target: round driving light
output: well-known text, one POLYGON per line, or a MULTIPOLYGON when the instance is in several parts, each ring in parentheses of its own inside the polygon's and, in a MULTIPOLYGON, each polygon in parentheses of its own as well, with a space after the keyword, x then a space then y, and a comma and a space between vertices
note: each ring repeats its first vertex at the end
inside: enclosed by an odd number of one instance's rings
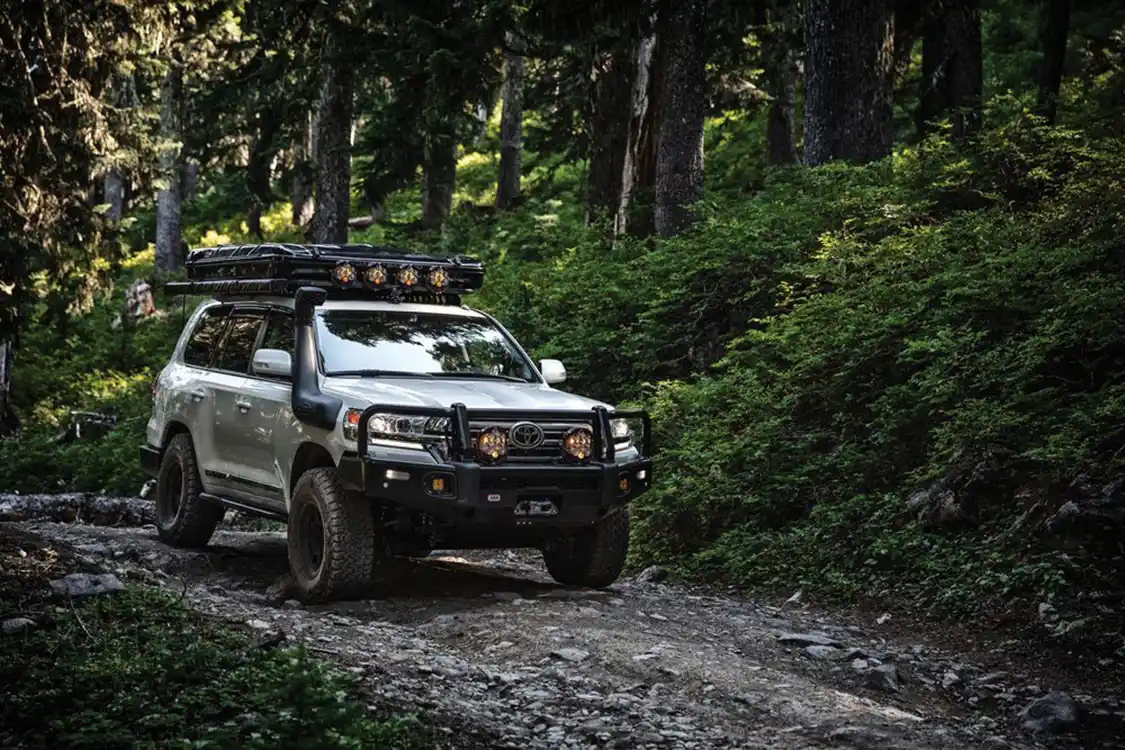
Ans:
POLYGON ((447 286, 448 280, 447 275, 445 270, 441 268, 435 268, 428 273, 428 285, 435 290, 440 292, 447 286))
POLYGON ((564 453, 573 458, 580 461, 588 460, 592 456, 593 442, 593 436, 591 431, 587 428, 574 428, 567 432, 564 437, 562 442, 564 453))
POLYGON ((500 427, 490 427, 481 432, 477 440, 477 449, 479 457, 488 462, 500 461, 506 456, 508 439, 506 434, 500 427))
POLYGON ((398 282, 404 286, 411 287, 418 283, 418 272, 412 267, 405 267, 400 270, 398 274, 398 282))
POLYGON ((374 265, 367 268, 364 273, 364 277, 367 283, 373 286, 381 286, 386 282, 387 276, 385 267, 381 265, 374 265))
POLYGON ((341 286, 349 286, 356 281, 357 276, 355 267, 349 263, 343 263, 338 265, 333 269, 332 274, 334 281, 341 286))

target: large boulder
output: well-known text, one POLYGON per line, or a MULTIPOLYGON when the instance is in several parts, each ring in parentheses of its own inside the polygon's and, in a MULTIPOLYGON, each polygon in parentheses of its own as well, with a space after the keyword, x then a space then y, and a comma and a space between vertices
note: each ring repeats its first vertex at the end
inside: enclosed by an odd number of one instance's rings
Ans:
POLYGON ((1064 491, 1062 505, 1044 522, 1044 529, 1053 545, 1065 549, 1075 549, 1103 544, 1117 545, 1125 529, 1125 477, 1118 477, 1106 484, 1100 486, 1087 475, 1080 475, 1064 491))
POLYGON ((907 508, 922 525, 931 529, 977 526, 989 508, 1000 507, 1012 496, 1012 473, 1008 466, 1008 454, 997 449, 970 450, 966 448, 953 457, 949 471, 911 494, 907 500, 907 508))

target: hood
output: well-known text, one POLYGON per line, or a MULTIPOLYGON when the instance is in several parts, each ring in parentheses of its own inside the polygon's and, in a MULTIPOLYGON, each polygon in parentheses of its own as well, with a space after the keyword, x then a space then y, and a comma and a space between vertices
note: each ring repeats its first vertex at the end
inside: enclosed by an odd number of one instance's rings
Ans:
POLYGON ((457 379, 390 377, 374 378, 330 377, 324 379, 324 389, 343 397, 346 405, 352 408, 362 408, 368 404, 378 403, 401 406, 449 407, 458 401, 470 409, 550 410, 555 409, 588 410, 597 405, 608 406, 602 402, 554 389, 539 383, 522 383, 485 379, 457 379))

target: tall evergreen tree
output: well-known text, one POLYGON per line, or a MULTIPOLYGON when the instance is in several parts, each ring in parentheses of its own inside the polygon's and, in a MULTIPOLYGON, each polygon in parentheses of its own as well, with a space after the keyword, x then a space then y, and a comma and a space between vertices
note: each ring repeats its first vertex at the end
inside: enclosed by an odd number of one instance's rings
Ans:
POLYGON ((1070 22, 1071 8, 1070 0, 1041 0, 1041 7, 1039 25, 1039 44, 1042 57, 1039 70, 1037 100, 1037 112, 1050 123, 1054 123, 1057 115, 1059 93, 1063 76, 1070 22))
POLYGON ((703 136, 705 111, 706 7, 704 0, 687 0, 671 4, 659 26, 664 46, 660 99, 658 142, 656 155, 654 224, 658 234, 668 236, 680 233, 693 223, 690 208, 701 197, 703 188, 703 136))
POLYGON ((813 166, 837 159, 864 163, 890 155, 893 142, 893 114, 892 107, 894 56, 893 52, 894 18, 890 0, 804 0, 806 54, 805 73, 804 159, 806 164, 813 166))
POLYGON ((924 134, 931 122, 947 115, 951 116, 953 137, 958 138, 975 133, 981 126, 983 82, 981 27, 979 0, 942 0, 929 9, 923 22, 923 41, 921 91, 917 125, 920 134, 924 134))

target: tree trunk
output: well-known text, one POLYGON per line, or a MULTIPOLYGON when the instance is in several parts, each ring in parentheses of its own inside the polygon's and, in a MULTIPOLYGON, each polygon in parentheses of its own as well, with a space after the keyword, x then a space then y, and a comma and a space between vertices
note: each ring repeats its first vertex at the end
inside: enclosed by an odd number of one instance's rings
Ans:
POLYGON ((157 207, 155 253, 155 267, 158 275, 175 271, 182 264, 180 151, 182 140, 182 70, 174 63, 165 75, 161 85, 160 137, 162 141, 159 159, 160 176, 164 184, 157 194, 157 207))
POLYGON ((664 68, 659 98, 661 103, 656 165, 654 222, 657 233, 663 236, 674 236, 689 228, 694 219, 691 207, 702 197, 704 170, 703 140, 705 109, 705 52, 706 0, 684 0, 673 4, 663 24, 664 68))
POLYGON ((767 118, 767 163, 774 166, 794 164, 798 161, 797 142, 797 123, 795 113, 796 92, 798 80, 798 64, 796 54, 782 32, 769 39, 771 47, 767 52, 769 68, 767 72, 771 98, 767 118))
POLYGON ((923 34, 923 53, 920 101, 917 123, 919 135, 923 137, 933 122, 947 115, 951 116, 953 137, 960 138, 976 133, 981 126, 983 81, 981 27, 979 0, 946 0, 934 14, 926 19, 923 34))
POLYGON ((424 172, 422 226, 426 228, 435 229, 441 228, 451 213, 453 194, 456 182, 457 139, 449 134, 431 134, 426 139, 423 168, 424 172))
POLYGON ((890 154, 893 144, 893 55, 894 21, 889 0, 806 0, 804 5, 806 49, 805 76, 804 158, 806 164, 813 166, 839 159, 862 163, 880 159, 890 154))
POLYGON ((111 167, 107 172, 104 178, 104 199, 108 207, 105 213, 106 220, 112 222, 119 222, 123 216, 125 193, 124 175, 121 169, 117 167, 111 167))
POLYGON ((521 150, 522 146, 522 94, 525 63, 514 38, 509 38, 509 45, 517 50, 506 53, 503 89, 502 93, 503 103, 500 127, 501 151, 496 202, 496 207, 501 210, 506 209, 514 199, 520 195, 521 150))
POLYGON ((11 342, 4 337, 0 341, 0 436, 6 435, 14 429, 14 415, 11 411, 10 392, 12 356, 11 342))
POLYGON ((311 115, 306 114, 297 137, 293 145, 293 156, 294 160, 291 190, 292 224, 297 227, 304 227, 311 221, 314 209, 313 198, 313 186, 315 171, 313 164, 315 157, 313 146, 313 124, 311 115))
POLYGON ((317 115, 316 191, 315 208, 312 224, 312 238, 315 243, 338 244, 347 242, 350 189, 350 144, 353 109, 353 66, 344 58, 338 42, 330 41, 323 62, 323 84, 317 115))
POLYGON ((933 6, 942 4, 943 0, 894 0, 894 67, 896 76, 902 76, 909 67, 914 44, 922 31, 923 18, 926 13, 930 12, 933 6))
POLYGON ((245 181, 249 199, 248 214, 248 230, 260 241, 265 241, 261 226, 261 214, 272 202, 273 197, 270 185, 271 167, 275 154, 275 140, 282 121, 280 112, 267 111, 267 115, 260 119, 254 141, 250 148, 245 175, 245 181))
POLYGON ((589 151, 587 159, 587 205, 585 221, 587 226, 607 216, 614 216, 621 202, 622 180, 626 150, 629 142, 630 108, 632 88, 632 48, 623 46, 595 60, 593 75, 592 108, 587 129, 589 140, 589 151))
POLYGON ((1055 122, 1057 114, 1058 98, 1064 69, 1070 18, 1070 0, 1042 0, 1039 36, 1042 59, 1039 74, 1037 105, 1037 112, 1051 124, 1055 122))
POLYGON ((196 193, 200 166, 198 162, 192 160, 188 160, 184 163, 182 171, 181 190, 183 201, 190 201, 194 199, 196 193))
POLYGON ((628 233, 644 237, 653 232, 652 189, 655 184, 658 117, 658 101, 660 65, 657 35, 653 34, 641 38, 636 45, 632 67, 632 88, 629 110, 628 135, 622 167, 621 195, 615 221, 615 234, 628 233))

